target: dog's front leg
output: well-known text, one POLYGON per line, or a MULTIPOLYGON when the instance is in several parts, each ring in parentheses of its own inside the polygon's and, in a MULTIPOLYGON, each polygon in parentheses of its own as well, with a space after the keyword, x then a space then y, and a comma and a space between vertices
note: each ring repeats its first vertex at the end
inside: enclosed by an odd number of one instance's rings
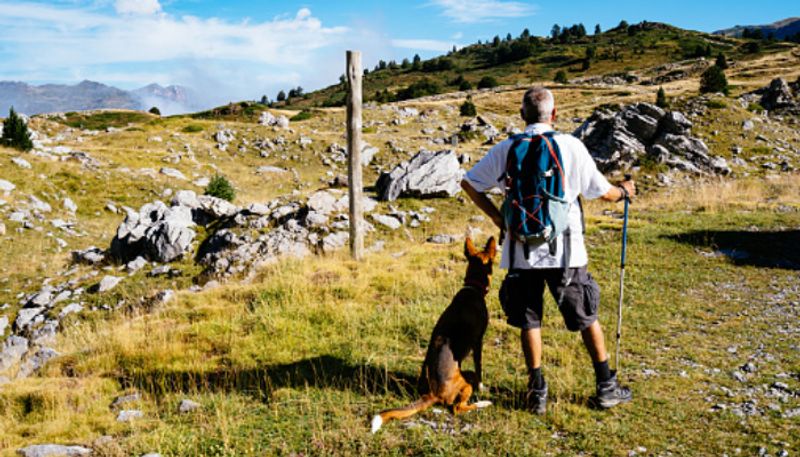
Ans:
POLYGON ((480 339, 473 349, 473 358, 475 373, 475 384, 473 388, 475 392, 479 392, 483 389, 482 378, 482 339, 480 339))

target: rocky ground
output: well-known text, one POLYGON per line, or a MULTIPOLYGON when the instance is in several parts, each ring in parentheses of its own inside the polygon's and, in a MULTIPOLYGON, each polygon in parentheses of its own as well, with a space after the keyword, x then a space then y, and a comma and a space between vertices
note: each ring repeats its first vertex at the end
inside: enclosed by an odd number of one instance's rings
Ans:
MULTIPOLYGON (((264 112, 255 123, 170 118, 93 130, 65 126, 58 114, 29 120, 36 146, 29 154, 0 148, 0 240, 3 277, 0 281, 0 385, 15 385, 43 371, 48 361, 67 355, 59 347, 59 332, 85 322, 99 322, 117 314, 163 308, 184 290, 201 294, 230 281, 253 280, 261 269, 283 258, 329 256, 349 241, 342 110, 323 110, 304 121, 289 122, 292 113, 264 112), (204 187, 215 174, 225 174, 240 191, 234 203, 201 194, 204 187)), ((797 128, 800 109, 800 80, 796 69, 774 80, 753 79, 731 98, 720 94, 699 97, 683 86, 701 70, 694 64, 653 69, 647 78, 612 76, 556 88, 556 97, 565 102, 558 128, 581 137, 603 170, 612 175, 634 171, 646 192, 737 179, 779 179, 800 167, 800 135, 797 128), (670 108, 653 106, 654 83, 673 88, 670 108)), ((459 97, 439 96, 408 103, 366 107, 365 114, 365 146, 362 154, 369 190, 364 202, 369 251, 380 252, 400 239, 448 245, 462 238, 465 224, 490 232, 486 221, 453 208, 452 199, 463 203, 458 184, 463 173, 491 145, 523 127, 514 117, 519 90, 505 88, 473 94, 481 115, 471 119, 458 116, 459 97)), ((703 390, 708 412, 746 418, 794 417, 798 416, 797 358, 771 348, 796 354, 798 291, 796 284, 771 283, 759 306, 728 318, 743 319, 766 330, 725 348, 730 364, 682 361, 678 374, 698 372, 708 377, 703 390)), ((91 450, 83 447, 53 448, 31 446, 19 452, 23 455, 83 455, 91 450)), ((716 286, 727 302, 754 300, 745 287, 723 281, 716 286)), ((137 419, 142 412, 121 405, 113 406, 121 423, 137 419)), ((788 455, 784 445, 765 442, 764 455, 788 455)), ((456 430, 424 418, 411 424, 456 430)), ((662 376, 657 369, 641 368, 643 378, 662 376)), ((715 331, 712 323, 700 322, 698 331, 715 331)), ((404 251, 395 250, 389 254, 400 259, 404 251)))

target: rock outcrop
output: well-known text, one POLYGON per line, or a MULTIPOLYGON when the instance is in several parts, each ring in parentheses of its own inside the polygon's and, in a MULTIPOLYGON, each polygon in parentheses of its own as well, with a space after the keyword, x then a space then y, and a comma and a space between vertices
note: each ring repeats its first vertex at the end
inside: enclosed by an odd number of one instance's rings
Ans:
POLYGON ((759 103, 766 111, 782 114, 789 114, 800 115, 800 78, 795 82, 790 84, 782 78, 776 78, 771 81, 769 85, 743 95, 739 99, 742 105, 746 107, 751 103, 759 103))
POLYGON ((393 201, 400 197, 430 198, 435 197, 452 197, 460 191, 460 183, 463 173, 459 163, 458 156, 454 151, 448 150, 433 152, 423 150, 408 161, 403 162, 388 173, 383 173, 376 182, 377 191, 380 200, 393 201))
POLYGON ((711 156, 705 143, 691 134, 692 123, 681 113, 676 111, 668 112, 650 103, 639 103, 622 107, 619 111, 604 109, 596 110, 574 133, 587 147, 602 171, 624 170, 640 164, 646 158, 673 168, 697 174, 720 174, 725 175, 731 172, 724 158, 711 156))

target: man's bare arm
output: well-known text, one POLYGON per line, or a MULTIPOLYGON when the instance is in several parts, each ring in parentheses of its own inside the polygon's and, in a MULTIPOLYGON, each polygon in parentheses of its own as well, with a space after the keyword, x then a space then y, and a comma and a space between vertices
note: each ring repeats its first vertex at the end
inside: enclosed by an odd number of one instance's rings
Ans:
POLYGON ((622 182, 617 186, 612 187, 607 193, 600 198, 607 201, 612 202, 617 202, 623 200, 623 191, 619 188, 621 187, 625 188, 628 193, 629 198, 635 196, 636 192, 635 184, 633 180, 627 180, 622 182))
POLYGON ((493 202, 483 193, 476 191, 468 181, 462 179, 461 183, 461 187, 470 198, 494 223, 500 230, 504 229, 504 223, 503 218, 500 212, 493 202))

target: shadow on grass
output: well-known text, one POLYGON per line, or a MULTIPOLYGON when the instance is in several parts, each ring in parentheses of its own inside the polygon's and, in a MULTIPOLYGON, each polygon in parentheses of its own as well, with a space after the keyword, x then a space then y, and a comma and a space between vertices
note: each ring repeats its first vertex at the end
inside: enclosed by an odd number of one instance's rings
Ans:
POLYGON ((168 393, 217 392, 239 392, 267 402, 275 390, 288 387, 297 388, 309 387, 348 390, 365 395, 381 395, 390 393, 401 396, 416 396, 417 376, 405 373, 393 372, 369 365, 353 365, 340 358, 329 355, 324 355, 285 364, 272 365, 254 369, 221 368, 217 370, 200 372, 167 370, 149 371, 132 370, 117 378, 123 388, 135 388, 151 394, 157 399, 168 393))
MULTIPOLYGON (((124 389, 132 388, 151 394, 157 401, 170 393, 237 392, 251 396, 260 401, 268 402, 274 391, 280 388, 302 388, 307 387, 346 390, 365 396, 385 395, 390 394, 410 400, 417 398, 417 375, 390 371, 367 364, 355 365, 335 356, 324 355, 289 363, 248 370, 229 368, 200 372, 163 370, 155 371, 144 371, 134 370, 118 377, 118 381, 124 389)), ((525 392, 504 387, 492 386, 488 396, 498 406, 509 409, 524 409, 525 392)))
POLYGON ((683 234, 664 236, 668 239, 701 247, 711 248, 717 253, 727 256, 735 265, 746 265, 760 267, 800 270, 800 230, 789 230, 785 231, 691 231, 683 234))

